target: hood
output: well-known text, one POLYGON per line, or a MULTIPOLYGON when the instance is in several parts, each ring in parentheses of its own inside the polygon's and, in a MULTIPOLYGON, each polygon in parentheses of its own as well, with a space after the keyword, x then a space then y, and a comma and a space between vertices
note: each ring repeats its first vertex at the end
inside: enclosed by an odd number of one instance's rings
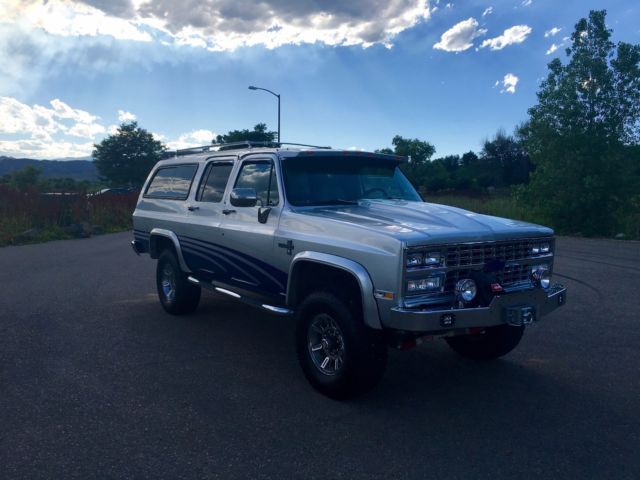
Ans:
POLYGON ((350 225, 354 227, 395 237, 411 245, 457 242, 491 241, 553 235, 553 229, 525 222, 475 213, 454 207, 431 203, 390 200, 364 200, 353 206, 329 206, 294 209, 299 214, 331 220, 350 225))

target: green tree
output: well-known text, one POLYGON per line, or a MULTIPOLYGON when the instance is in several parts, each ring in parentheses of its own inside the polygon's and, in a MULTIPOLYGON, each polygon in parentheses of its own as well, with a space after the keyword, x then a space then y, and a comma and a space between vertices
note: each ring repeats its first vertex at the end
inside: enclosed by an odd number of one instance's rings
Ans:
POLYGON ((110 135, 94 146, 92 154, 98 172, 102 180, 113 186, 127 186, 140 187, 144 182, 150 170, 162 157, 167 148, 162 143, 154 139, 153 135, 146 130, 138 126, 136 121, 124 123, 119 126, 115 134, 110 135))
POLYGON ((519 133, 535 167, 528 186, 521 191, 520 199, 533 209, 541 221, 547 221, 563 232, 580 232, 590 235, 615 233, 621 212, 630 207, 634 180, 630 174, 632 170, 630 148, 639 141, 640 99, 640 46, 621 42, 616 47, 611 40, 611 31, 605 25, 606 11, 590 11, 589 18, 579 20, 571 36, 572 44, 566 50, 567 64, 555 59, 548 64, 549 74, 540 87, 537 104, 529 110, 529 119, 520 129, 519 133))
POLYGON ((21 169, 13 172, 10 175, 9 183, 13 186, 21 191, 26 191, 39 185, 42 175, 42 170, 39 168, 32 165, 28 165, 21 169))
POLYGON ((482 150, 480 154, 480 159, 483 164, 483 169, 487 170, 492 174, 494 186, 506 186, 527 183, 532 167, 529 157, 523 147, 522 143, 512 136, 507 134, 503 129, 499 129, 492 139, 488 139, 484 141, 482 150))
POLYGON ((415 186, 425 186, 426 174, 429 161, 435 152, 435 147, 428 142, 417 139, 407 139, 397 134, 392 140, 393 149, 385 148, 375 151, 377 152, 409 157, 410 162, 402 165, 401 168, 415 186))
POLYGON ((260 123, 254 126, 253 130, 244 129, 242 130, 233 130, 224 135, 217 135, 214 143, 227 143, 247 141, 262 142, 274 142, 277 134, 276 132, 269 132, 267 129, 267 125, 263 123, 260 123))

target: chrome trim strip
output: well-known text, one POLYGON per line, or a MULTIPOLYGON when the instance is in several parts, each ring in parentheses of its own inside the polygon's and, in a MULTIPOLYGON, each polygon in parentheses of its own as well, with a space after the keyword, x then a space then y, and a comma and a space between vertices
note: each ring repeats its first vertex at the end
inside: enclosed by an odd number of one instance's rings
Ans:
POLYGON ((270 305, 264 304, 260 306, 265 309, 274 313, 286 315, 292 314, 294 312, 293 311, 287 308, 278 307, 270 305))
POLYGON ((201 284, 199 283, 201 282, 197 279, 191 276, 188 276, 187 280, 197 285, 201 284))
POLYGON ((214 287, 216 291, 230 296, 238 299, 242 298, 241 295, 238 294, 229 290, 218 287, 214 287))

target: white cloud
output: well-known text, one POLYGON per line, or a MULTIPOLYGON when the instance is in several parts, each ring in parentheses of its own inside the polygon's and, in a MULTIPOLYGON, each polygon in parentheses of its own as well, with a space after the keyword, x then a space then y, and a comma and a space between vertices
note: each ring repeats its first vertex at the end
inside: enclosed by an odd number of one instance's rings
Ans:
POLYGON ((552 54, 554 52, 560 48, 560 46, 554 43, 552 43, 552 44, 546 52, 545 54, 548 55, 552 54))
MULTIPOLYGON (((167 141, 166 143, 167 147, 171 150, 200 146, 211 144, 212 140, 216 137, 215 133, 209 130, 203 129, 199 129, 180 135, 177 140, 167 141)), ((164 142, 165 137, 166 136, 153 133, 155 138, 164 142)))
POLYGON ((136 120, 136 115, 130 112, 121 110, 118 110, 118 119, 119 121, 124 123, 129 122, 136 120))
POLYGON ((495 81, 494 88, 502 85, 501 94, 506 92, 507 93, 514 94, 516 91, 516 87, 520 79, 515 75, 511 73, 507 73, 502 80, 495 81))
POLYGON ((93 149, 93 143, 76 143, 65 141, 22 140, 0 140, 0 154, 22 158, 51 159, 73 157, 85 157, 90 156, 93 149))
POLYGON ((569 36, 564 36, 562 40, 557 43, 552 43, 545 53, 546 55, 550 55, 552 54, 559 49, 568 45, 570 38, 569 36))
POLYGON ((530 6, 533 2, 533 0, 523 0, 521 4, 522 6, 527 7, 525 6, 530 6))
POLYGON ((563 28, 554 27, 544 33, 544 37, 547 38, 551 36, 554 36, 559 33, 562 29, 563 28))
POLYGON ((483 48, 488 47, 492 50, 500 50, 509 45, 523 43, 532 31, 532 28, 526 25, 516 25, 505 30, 502 35, 492 38, 484 40, 479 48, 483 48))
POLYGON ((132 0, 50 0, 46 3, 39 0, 6 0, 0 8, 0 18, 6 21, 41 28, 52 34, 67 36, 86 36, 107 35, 121 40, 152 41, 151 30, 173 39, 174 44, 205 48, 215 51, 233 50, 242 46, 263 45, 271 49, 282 45, 320 42, 329 45, 359 45, 365 48, 375 44, 390 46, 394 36, 430 18, 429 0, 359 0, 323 2, 268 0, 257 2, 237 0, 156 0, 152 1, 132 0))
POLYGON ((490 15, 493 13, 493 8, 494 7, 490 6, 483 11, 482 16, 483 17, 490 15))
POLYGON ((442 34, 440 41, 434 44, 433 48, 451 52, 458 52, 466 50, 473 46, 473 40, 478 37, 486 34, 487 30, 479 28, 478 22, 475 18, 471 17, 458 23, 442 34))
POLYGON ((50 108, 36 104, 30 106, 12 97, 4 96, 0 98, 0 154, 25 157, 46 158, 54 158, 80 156, 86 156, 91 153, 92 144, 99 136, 109 131, 98 121, 99 117, 84 110, 74 108, 57 98, 50 101, 50 108))

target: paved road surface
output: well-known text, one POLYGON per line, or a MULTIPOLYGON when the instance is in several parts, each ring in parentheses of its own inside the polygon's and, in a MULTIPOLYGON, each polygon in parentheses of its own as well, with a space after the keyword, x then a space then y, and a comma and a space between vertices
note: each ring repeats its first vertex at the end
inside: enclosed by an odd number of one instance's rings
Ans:
POLYGON ((365 478, 519 478, 591 478, 640 479, 640 243, 571 239, 558 239, 557 276, 571 288, 567 306, 527 332, 520 348, 502 360, 483 365, 459 358, 439 340, 405 353, 393 351, 384 381, 369 396, 344 404, 322 397, 309 387, 298 368, 294 353, 292 320, 275 317, 206 293, 197 314, 179 320, 162 312, 154 292, 154 261, 132 254, 127 233, 86 239, 0 249, 0 478, 302 478, 306 479, 365 478))

